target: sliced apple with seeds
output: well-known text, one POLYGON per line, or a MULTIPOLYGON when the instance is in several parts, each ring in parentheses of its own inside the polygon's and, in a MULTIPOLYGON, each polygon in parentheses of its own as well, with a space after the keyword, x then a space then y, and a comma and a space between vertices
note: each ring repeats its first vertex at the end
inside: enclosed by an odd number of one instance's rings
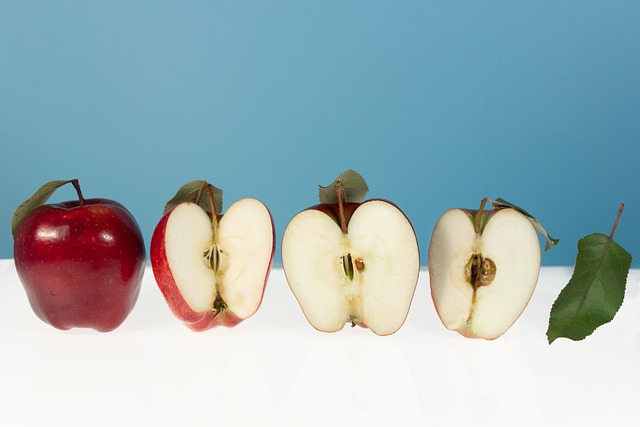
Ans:
POLYGON ((326 332, 336 332, 348 324, 367 327, 379 335, 388 335, 397 331, 406 319, 418 279, 420 264, 418 244, 412 225, 400 209, 390 202, 382 200, 362 201, 368 189, 361 176, 352 171, 346 171, 328 187, 321 187, 320 196, 321 204, 302 211, 291 220, 284 233, 282 244, 282 263, 287 280, 307 319, 314 328, 326 332))
MULTIPOLYGON (((511 327, 526 307, 534 291, 539 275, 541 255, 536 228, 546 233, 539 223, 525 211, 500 199, 491 201, 495 209, 488 211, 483 209, 488 199, 483 199, 479 210, 452 209, 444 213, 435 226, 430 243, 428 264, 432 297, 437 312, 444 326, 465 336, 491 340, 499 337, 511 327)), ((547 249, 559 243, 547 235, 547 249)))
POLYGON ((151 263, 157 283, 174 315, 196 332, 218 326, 234 326, 253 315, 260 306, 273 259, 275 240, 272 217, 266 206, 256 199, 248 198, 241 199, 232 204, 223 216, 218 214, 221 210, 221 191, 203 181, 194 181, 185 185, 165 208, 165 213, 155 229, 151 244, 151 263))

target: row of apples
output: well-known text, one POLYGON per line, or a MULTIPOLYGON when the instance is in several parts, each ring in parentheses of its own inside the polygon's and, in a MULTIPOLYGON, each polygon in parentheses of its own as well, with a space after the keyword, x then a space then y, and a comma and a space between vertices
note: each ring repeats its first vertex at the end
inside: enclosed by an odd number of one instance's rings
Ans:
MULTIPOLYGON (((289 285, 309 323, 319 331, 336 332, 348 324, 367 327, 377 335, 391 335, 401 327, 408 314, 420 273, 420 255, 417 239, 409 219, 390 200, 364 200, 368 189, 363 178, 354 171, 346 171, 328 186, 320 188, 320 203, 297 214, 286 227, 281 244, 283 268, 289 285)), ((48 182, 16 209, 11 221, 16 269, 34 313, 42 320, 61 330, 84 326, 105 332, 117 328, 131 312, 138 298, 146 260, 145 245, 136 220, 123 205, 108 199, 84 199, 78 180, 48 182), (69 183, 75 187, 79 199, 55 204, 45 204, 56 189, 69 183)), ((154 231, 149 250, 155 280, 173 314, 191 329, 199 332, 219 325, 232 327, 255 314, 262 301, 275 250, 275 235, 272 217, 264 203, 252 198, 239 199, 222 214, 222 191, 203 180, 186 183, 166 205, 164 213, 154 231)), ((506 332, 524 310, 534 291, 540 270, 540 245, 534 225, 540 225, 522 209, 503 201, 483 200, 478 210, 450 209, 439 219, 433 231, 428 256, 431 292, 437 313, 445 326, 468 337, 494 339, 506 332), (493 209, 484 209, 488 201, 493 209)), ((548 245, 558 243, 547 235, 548 245)))

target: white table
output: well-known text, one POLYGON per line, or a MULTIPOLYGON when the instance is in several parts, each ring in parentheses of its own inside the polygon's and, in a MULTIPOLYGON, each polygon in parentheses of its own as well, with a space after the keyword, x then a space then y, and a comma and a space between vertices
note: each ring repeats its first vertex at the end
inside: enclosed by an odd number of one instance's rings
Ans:
POLYGON ((366 329, 346 327, 336 334, 317 333, 306 321, 279 268, 273 269, 261 308, 256 315, 233 329, 220 328, 199 333, 191 332, 172 316, 155 284, 151 269, 147 269, 138 305, 120 329, 104 334, 89 330, 59 331, 39 321, 31 311, 11 260, 0 260, 0 426, 230 426, 239 425, 262 426, 413 426, 432 425, 499 426, 640 425, 638 406, 640 399, 640 270, 630 271, 626 299, 615 320, 581 342, 559 339, 549 347, 545 335, 551 303, 571 276, 572 268, 544 267, 534 297, 516 324, 502 337, 494 342, 467 339, 445 329, 437 318, 429 293, 427 270, 423 270, 408 318, 402 329, 390 337, 378 337, 366 329))

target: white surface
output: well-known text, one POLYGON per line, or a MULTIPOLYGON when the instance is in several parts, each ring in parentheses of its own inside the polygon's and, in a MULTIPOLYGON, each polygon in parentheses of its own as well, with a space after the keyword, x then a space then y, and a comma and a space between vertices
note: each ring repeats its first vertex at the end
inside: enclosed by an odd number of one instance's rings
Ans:
POLYGON ((615 320, 581 342, 559 339, 549 347, 545 335, 551 303, 570 277, 572 268, 543 268, 537 290, 523 315, 504 336, 493 342, 467 339, 443 328, 430 300, 427 271, 423 270, 406 324, 390 337, 379 337, 365 329, 348 327, 334 334, 318 333, 306 321, 286 283, 281 269, 273 269, 262 305, 256 315, 233 329, 215 329, 199 333, 191 332, 172 316, 157 288, 151 271, 147 269, 138 305, 117 331, 104 334, 88 330, 59 331, 39 321, 31 311, 11 260, 0 261, 0 426, 217 426, 354 426, 363 425, 382 426, 463 425, 468 426, 637 425, 640 396, 640 270, 630 271, 626 299, 615 320))

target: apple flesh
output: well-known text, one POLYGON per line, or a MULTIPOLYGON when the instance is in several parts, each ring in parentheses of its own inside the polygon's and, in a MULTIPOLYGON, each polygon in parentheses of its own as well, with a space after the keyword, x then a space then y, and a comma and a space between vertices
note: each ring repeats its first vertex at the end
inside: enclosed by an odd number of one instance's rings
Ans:
POLYGON ((319 331, 334 332, 343 328, 346 323, 367 327, 379 335, 388 335, 397 331, 406 319, 418 279, 420 264, 419 250, 414 230, 405 215, 394 204, 381 200, 370 200, 363 203, 344 203, 344 214, 349 231, 344 233, 340 225, 339 204, 315 206, 299 213, 289 223, 284 233, 282 244, 282 259, 284 271, 290 287, 310 324, 319 331))
POLYGON ((525 216, 512 208, 487 211, 452 209, 443 214, 435 226, 430 243, 428 263, 432 298, 437 312, 445 327, 454 330, 467 337, 476 337, 490 340, 497 338, 506 332, 522 313, 531 298, 539 276, 541 254, 536 230, 525 216), (481 223, 481 230, 476 231, 481 223))
POLYGON ((91 328, 103 332, 111 331, 119 326, 131 312, 138 298, 145 265, 145 251, 143 239, 137 222, 124 206, 111 200, 100 199, 81 200, 40 206, 29 213, 20 223, 14 235, 14 254, 17 273, 24 287, 31 307, 39 318, 57 328, 65 330, 75 327, 91 328))
POLYGON ((220 325, 230 327, 253 315, 260 306, 273 259, 275 240, 272 217, 265 205, 255 199, 246 198, 236 201, 219 220, 217 230, 212 227, 212 218, 199 205, 189 202, 181 203, 163 216, 156 227, 151 241, 151 263, 157 283, 174 315, 192 330, 201 331, 220 325))

